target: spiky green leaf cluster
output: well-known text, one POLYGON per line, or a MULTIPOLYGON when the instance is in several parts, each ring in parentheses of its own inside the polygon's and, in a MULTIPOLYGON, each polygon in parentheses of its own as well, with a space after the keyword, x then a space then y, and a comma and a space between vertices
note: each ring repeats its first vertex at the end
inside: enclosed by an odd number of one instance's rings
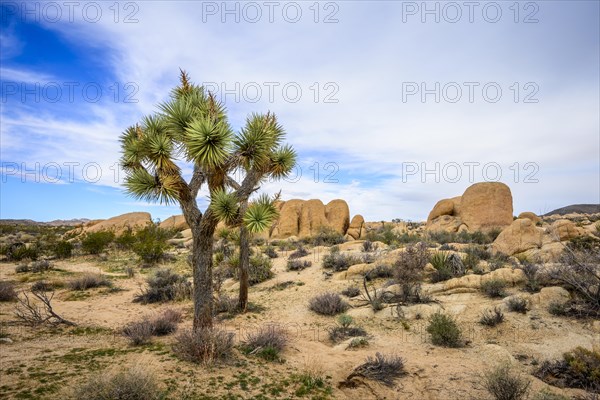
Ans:
POLYGON ((250 232, 255 233, 262 232, 268 229, 278 217, 279 213, 274 200, 265 195, 261 195, 258 200, 250 204, 243 218, 243 223, 250 232))
POLYGON ((211 195, 211 201, 210 206, 217 218, 223 221, 228 225, 235 224, 239 214, 239 205, 238 200, 234 194, 226 192, 224 189, 215 189, 211 195))

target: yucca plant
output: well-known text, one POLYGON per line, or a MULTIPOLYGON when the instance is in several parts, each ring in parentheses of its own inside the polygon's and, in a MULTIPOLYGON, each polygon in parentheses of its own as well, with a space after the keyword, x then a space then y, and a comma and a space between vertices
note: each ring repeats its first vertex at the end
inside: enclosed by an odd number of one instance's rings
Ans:
MULTIPOLYGON (((193 233, 192 259, 194 283, 194 330, 212 327, 213 304, 212 281, 212 258, 213 236, 219 219, 242 229, 240 281, 246 283, 249 252, 248 237, 251 232, 258 232, 269 227, 277 216, 274 200, 264 196, 253 202, 249 202, 250 196, 257 190, 264 179, 285 177, 295 165, 296 153, 290 146, 282 144, 286 134, 273 113, 252 114, 240 132, 235 134, 228 121, 224 105, 202 87, 191 83, 187 74, 181 70, 180 83, 172 92, 169 100, 159 106, 159 111, 142 119, 140 123, 130 127, 121 135, 122 155, 121 163, 126 173, 125 186, 129 194, 141 200, 164 203, 179 203, 185 218, 193 233), (198 208, 197 198, 202 187, 208 191, 210 206, 203 211, 198 208), (177 161, 191 163, 193 167, 191 179, 187 182, 177 161), (242 172, 243 179, 239 182, 231 177, 237 172, 242 172)), ((247 285, 240 284, 240 304, 247 304, 247 285)))

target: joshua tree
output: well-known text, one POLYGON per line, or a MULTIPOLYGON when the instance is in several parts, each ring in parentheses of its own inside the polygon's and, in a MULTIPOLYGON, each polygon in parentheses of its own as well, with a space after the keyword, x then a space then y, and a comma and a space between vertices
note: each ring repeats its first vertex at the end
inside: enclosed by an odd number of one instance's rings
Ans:
MULTIPOLYGON (((194 285, 194 330, 212 327, 213 296, 212 279, 213 234, 220 219, 230 224, 242 225, 242 235, 263 230, 269 226, 278 215, 272 199, 262 195, 257 201, 249 203, 249 198, 259 187, 260 182, 268 177, 279 178, 286 176, 295 165, 296 155, 291 147, 282 143, 286 135, 273 114, 253 114, 248 117, 245 126, 236 135, 228 122, 225 107, 202 87, 191 83, 187 74, 181 70, 180 85, 173 90, 169 100, 159 105, 159 111, 142 119, 140 123, 126 129, 121 137, 122 151, 122 165, 126 173, 125 185, 128 193, 139 199, 164 203, 179 203, 185 218, 192 231, 192 261, 194 285), (211 202, 204 212, 200 210, 197 201, 198 194, 203 185, 207 188, 211 202), (183 177, 181 167, 175 163, 179 160, 184 160, 193 164, 193 172, 188 183, 183 177), (240 170, 244 178, 238 183, 230 175, 240 170)), ((241 278, 247 275, 247 271, 240 267, 241 278)))

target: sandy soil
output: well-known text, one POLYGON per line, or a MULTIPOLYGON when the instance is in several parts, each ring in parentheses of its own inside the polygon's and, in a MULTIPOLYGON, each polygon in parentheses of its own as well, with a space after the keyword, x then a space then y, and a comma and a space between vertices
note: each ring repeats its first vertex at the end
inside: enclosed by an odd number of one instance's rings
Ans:
MULTIPOLYGON (((13 314, 15 303, 0 303, 0 320, 3 332, 13 343, 0 343, 0 398, 65 398, 72 387, 98 371, 141 365, 155 373, 174 398, 294 398, 299 384, 291 377, 306 370, 322 370, 331 388, 330 399, 486 399, 486 393, 479 385, 479 374, 501 362, 508 362, 525 374, 530 374, 541 360, 560 358, 561 354, 577 346, 600 349, 600 335, 591 328, 591 322, 554 317, 544 309, 535 306, 526 314, 505 312, 506 321, 496 328, 486 328, 477 323, 483 310, 504 303, 500 300, 491 300, 476 292, 435 295, 437 304, 429 308, 442 308, 456 316, 468 341, 465 347, 456 350, 431 345, 425 330, 427 319, 409 319, 403 325, 390 306, 376 313, 361 299, 348 300, 353 307, 348 313, 370 334, 369 347, 347 351, 347 342, 334 344, 329 341, 327 329, 335 324, 335 318, 316 315, 307 308, 310 297, 325 291, 338 292, 351 285, 358 286, 361 282, 327 276, 320 264, 325 248, 315 248, 304 259, 313 261, 312 267, 300 272, 285 271, 286 256, 274 260, 275 278, 250 288, 250 302, 265 307, 263 311, 241 315, 223 321, 222 326, 236 333, 236 340, 243 339, 247 332, 267 324, 286 325, 292 339, 291 346, 283 354, 284 362, 268 362, 236 351, 234 359, 223 365, 209 368, 181 361, 175 358, 170 350, 171 336, 156 338, 150 346, 132 347, 118 332, 126 323, 171 307, 184 311, 185 319, 180 328, 190 327, 193 306, 190 301, 167 304, 145 305, 131 302, 144 280, 146 273, 128 279, 118 266, 135 263, 122 254, 105 261, 85 256, 55 263, 59 271, 42 274, 15 274, 15 264, 0 263, 0 279, 16 281, 23 290, 39 278, 64 281, 86 272, 101 272, 110 275, 120 290, 92 289, 77 296, 67 289, 58 289, 53 303, 56 311, 65 318, 77 322, 77 327, 33 328, 18 324, 13 314), (353 388, 340 385, 354 368, 376 352, 397 354, 404 358, 407 374, 388 387, 372 381, 362 380, 353 388), (281 283, 294 282, 281 290, 281 283)), ((545 388, 571 397, 582 391, 553 388, 530 375, 533 394, 545 388)), ((223 289, 234 297, 238 283, 227 281, 223 289)), ((345 246, 355 253, 359 246, 345 246)), ((511 288, 510 293, 518 293, 520 288, 511 288)))

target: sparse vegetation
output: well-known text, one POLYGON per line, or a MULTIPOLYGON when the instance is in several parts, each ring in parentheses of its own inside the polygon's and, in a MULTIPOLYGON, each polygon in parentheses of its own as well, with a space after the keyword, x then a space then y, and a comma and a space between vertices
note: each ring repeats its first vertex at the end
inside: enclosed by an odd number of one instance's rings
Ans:
POLYGON ((349 306, 338 294, 334 293, 327 292, 321 294, 314 297, 310 300, 309 305, 310 310, 322 315, 330 316, 345 312, 349 307, 349 306))
POLYGON ((490 394, 494 400, 518 400, 525 399, 529 393, 530 381, 519 374, 512 371, 511 366, 507 364, 502 364, 489 371, 481 376, 481 384, 490 394))
POLYGON ((544 361, 540 367, 535 373, 535 376, 548 383, 554 386, 562 387, 581 388, 593 393, 600 393, 600 353, 596 351, 592 351, 581 347, 577 347, 571 351, 564 354, 562 360, 550 361, 544 361))
POLYGON ((308 255, 310 253, 301 245, 299 245, 297 249, 289 255, 289 259, 294 259, 303 257, 308 255))
POLYGON ((18 298, 14 283, 9 281, 0 281, 0 302, 9 302, 16 301, 18 298))
POLYGON ((338 325, 329 329, 329 337, 332 342, 336 343, 344 340, 350 337, 363 337, 367 335, 367 332, 362 328, 358 326, 353 326, 354 321, 352 317, 348 315, 344 314, 338 317, 338 325))
POLYGON ((449 315, 437 312, 430 316, 428 325, 426 329, 430 336, 433 344, 445 347, 461 347, 463 344, 461 330, 453 317, 449 315))
POLYGON ((508 309, 513 312, 516 312, 524 314, 528 311, 528 301, 522 297, 518 296, 513 296, 515 297, 510 297, 507 302, 508 309))
POLYGON ((431 281, 434 283, 447 280, 452 278, 461 276, 465 274, 466 269, 461 258, 457 255, 444 252, 436 252, 431 256, 429 261, 436 270, 431 276, 431 281))
POLYGON ((359 288, 355 286, 352 286, 342 290, 341 294, 350 298, 352 298, 358 296, 361 292, 359 288))
POLYGON ((363 262, 363 260, 357 257, 339 252, 340 251, 335 251, 333 246, 329 254, 325 255, 322 262, 323 268, 327 269, 331 269, 335 272, 343 271, 347 270, 351 266, 363 262))
POLYGON ((70 290, 77 290, 81 291, 93 288, 104 287, 112 287, 113 283, 107 277, 100 274, 87 273, 82 276, 71 280, 70 280, 67 285, 70 290))
POLYGON ((134 299, 134 301, 144 303, 143 304, 187 299, 191 298, 192 286, 186 277, 178 274, 169 269, 159 269, 151 276, 147 278, 147 288, 143 288, 140 293, 134 299))
POLYGON ((130 340, 133 345, 140 345, 148 343, 151 339, 152 336, 162 336, 170 334, 177 330, 177 325, 182 319, 181 313, 172 309, 167 309, 157 316, 153 318, 145 317, 140 321, 128 323, 123 329, 123 335, 130 340))
POLYGON ((501 298, 506 296, 506 290, 507 285, 505 281, 500 279, 491 279, 486 281, 481 284, 481 290, 487 297, 494 298, 501 298))
POLYGON ((288 260, 287 265, 287 270, 292 271, 299 271, 303 270, 312 266, 312 262, 311 261, 303 260, 305 261, 297 260, 288 260))
POLYGON ((279 257, 277 252, 273 246, 268 246, 264 249, 263 254, 272 259, 279 257))
POLYGON ((504 320, 504 315, 499 307, 496 307, 492 310, 488 310, 490 309, 484 311, 480 318, 479 323, 486 326, 493 327, 503 322, 504 320))
POLYGON ((71 243, 67 241, 63 240, 56 243, 54 249, 54 254, 57 258, 62 259, 70 258, 72 256, 72 252, 74 247, 72 243, 71 243))
POLYGON ((425 267, 429 260, 430 255, 426 245, 422 242, 417 244, 407 246, 404 252, 400 253, 398 259, 393 266, 394 274, 394 280, 401 285, 402 292, 401 295, 401 300, 407 303, 418 303, 426 301, 421 292, 421 283, 423 280, 425 267))
POLYGON ((188 330, 183 331, 176 335, 173 350, 177 357, 183 360, 191 362, 209 365, 210 364, 228 359, 231 355, 234 343, 234 334, 218 327, 210 329, 188 330))
POLYGON ((269 361, 274 361, 278 360, 281 352, 287 347, 289 340, 289 336, 287 331, 279 325, 267 325, 247 334, 241 348, 247 354, 253 354, 269 361))
POLYGON ((77 400, 158 400, 164 398, 164 393, 161 391, 156 377, 141 366, 137 366, 128 370, 115 373, 103 372, 94 374, 85 382, 77 387, 74 391, 74 398, 77 400))
POLYGON ((168 246, 167 241, 169 238, 173 236, 173 232, 161 228, 156 224, 149 224, 149 225, 140 230, 135 233, 134 238, 135 239, 132 245, 132 249, 140 258, 144 262, 154 264, 162 259, 168 246))
POLYGON ((404 365, 404 361, 400 356, 393 354, 386 354, 376 353, 374 357, 368 357, 364 363, 355 368, 351 374, 346 378, 346 382, 350 382, 353 377, 361 377, 378 381, 387 386, 393 386, 395 380, 405 374, 404 365))
POLYGON ((308 239, 308 242, 312 243, 315 246, 332 246, 340 244, 345 242, 344 236, 340 233, 336 231, 332 228, 327 226, 321 226, 318 231, 313 237, 308 239))

